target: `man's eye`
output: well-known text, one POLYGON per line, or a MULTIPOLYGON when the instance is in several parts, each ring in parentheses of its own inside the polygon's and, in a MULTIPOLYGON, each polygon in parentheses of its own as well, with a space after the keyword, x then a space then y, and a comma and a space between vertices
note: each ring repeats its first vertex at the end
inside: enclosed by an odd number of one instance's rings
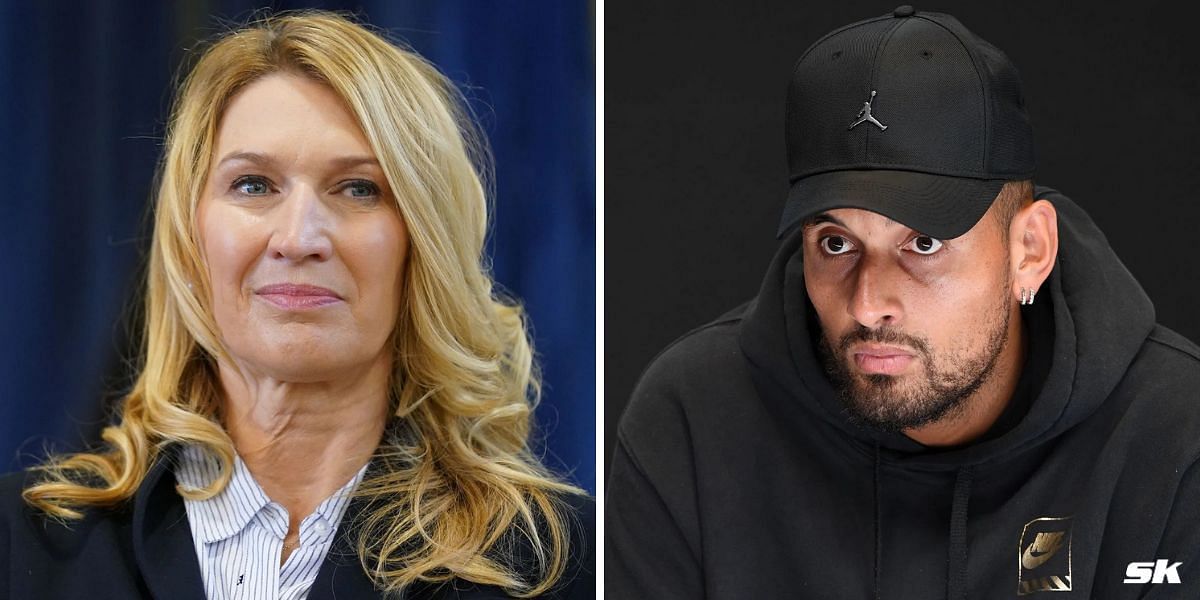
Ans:
POLYGON ((234 182, 232 187, 237 191, 242 194, 250 196, 259 196, 264 195, 270 192, 270 186, 265 180, 259 177, 243 177, 238 179, 234 182))
POLYGON ((920 235, 913 238, 909 245, 914 252, 923 255, 931 255, 935 253, 943 247, 943 243, 939 240, 928 236, 920 235))
POLYGON ((819 239, 819 245, 824 252, 831 255, 838 255, 846 253, 853 248, 852 244, 844 238, 839 236, 827 236, 819 239))

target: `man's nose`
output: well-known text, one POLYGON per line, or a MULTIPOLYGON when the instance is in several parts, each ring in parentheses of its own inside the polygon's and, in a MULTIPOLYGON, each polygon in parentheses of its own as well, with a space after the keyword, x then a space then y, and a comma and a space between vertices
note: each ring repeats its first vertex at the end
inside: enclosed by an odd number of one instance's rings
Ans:
POLYGON ((902 270, 891 264, 884 258, 864 256, 852 277, 852 288, 847 310, 856 321, 868 329, 876 329, 883 326, 896 324, 902 320, 903 309, 898 292, 900 286, 906 277, 902 270))

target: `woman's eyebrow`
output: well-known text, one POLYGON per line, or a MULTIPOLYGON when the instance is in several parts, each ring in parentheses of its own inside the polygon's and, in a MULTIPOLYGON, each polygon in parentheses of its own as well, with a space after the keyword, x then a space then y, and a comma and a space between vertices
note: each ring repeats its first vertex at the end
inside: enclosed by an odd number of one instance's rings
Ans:
POLYGON ((218 161, 217 166, 218 168, 226 163, 239 160, 254 163, 262 166, 266 166, 273 163, 273 158, 265 154, 253 152, 239 151, 235 151, 226 155, 218 161))
MULTIPOLYGON (((216 167, 220 167, 226 163, 239 160, 253 163, 262 166, 272 166, 276 160, 271 155, 257 152, 241 151, 236 151, 228 154, 219 160, 216 167)), ((375 157, 367 155, 352 155, 330 159, 329 164, 337 168, 344 169, 365 165, 379 167, 379 162, 375 157)))
POLYGON ((344 157, 340 157, 330 160, 329 163, 334 166, 343 169, 347 169, 360 166, 367 166, 380 167, 378 160, 372 156, 348 156, 344 157))

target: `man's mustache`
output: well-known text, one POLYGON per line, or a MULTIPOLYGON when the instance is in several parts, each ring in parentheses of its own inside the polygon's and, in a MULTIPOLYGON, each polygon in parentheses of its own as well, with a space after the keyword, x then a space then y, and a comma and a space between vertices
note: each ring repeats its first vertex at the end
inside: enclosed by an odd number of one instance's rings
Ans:
POLYGON ((843 354, 852 345, 858 343, 874 343, 906 346, 913 349, 917 353, 923 356, 929 356, 929 349, 926 341, 918 337, 902 333, 893 328, 885 327, 871 329, 856 323, 855 328, 845 334, 839 339, 837 347, 843 354))

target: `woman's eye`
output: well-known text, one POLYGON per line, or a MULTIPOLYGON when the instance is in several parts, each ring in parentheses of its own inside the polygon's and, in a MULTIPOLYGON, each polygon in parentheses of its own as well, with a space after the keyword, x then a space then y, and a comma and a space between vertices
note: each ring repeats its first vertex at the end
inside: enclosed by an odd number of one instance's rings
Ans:
POLYGON ((268 194, 270 191, 270 186, 265 180, 259 177, 243 177, 236 180, 233 185, 233 188, 240 193, 249 196, 259 196, 268 194))
POLYGON ((918 254, 925 255, 931 255, 935 253, 943 247, 943 243, 939 240, 928 236, 920 235, 914 238, 910 243, 912 250, 918 254))
POLYGON ((853 248, 852 244, 844 238, 839 236, 827 236, 819 239, 819 245, 824 252, 831 255, 838 255, 846 253, 853 248))
POLYGON ((372 198, 379 195, 379 188, 372 182, 364 180, 356 180, 347 183, 343 189, 345 193, 354 198, 372 198))

